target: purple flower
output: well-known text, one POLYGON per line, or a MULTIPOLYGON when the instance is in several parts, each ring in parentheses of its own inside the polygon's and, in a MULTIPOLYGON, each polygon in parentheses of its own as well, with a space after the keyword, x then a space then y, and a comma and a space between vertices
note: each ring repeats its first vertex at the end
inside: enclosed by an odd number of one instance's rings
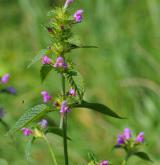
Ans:
POLYGON ((125 138, 123 134, 119 134, 117 138, 117 144, 118 146, 124 144, 125 142, 125 138))
POLYGON ((41 59, 41 63, 44 64, 50 64, 51 63, 51 59, 47 56, 43 56, 41 59))
POLYGON ((62 68, 66 69, 67 68, 67 64, 65 64, 63 57, 59 56, 59 58, 58 56, 54 65, 55 68, 62 68))
POLYGON ((38 124, 39 124, 41 128, 46 128, 48 125, 48 121, 46 119, 42 119, 38 124))
POLYGON ((123 133, 118 135, 117 140, 117 144, 118 146, 124 144, 127 139, 128 141, 131 137, 131 133, 130 129, 126 128, 123 130, 123 133))
POLYGON ((0 79, 2 84, 6 84, 8 81, 10 76, 7 72, 7 74, 5 74, 0 78, 2 79, 0 79))
POLYGON ((0 119, 3 118, 5 113, 3 108, 1 106, 0 108, 0 119))
POLYGON ((76 96, 76 92, 75 89, 71 88, 70 87, 69 94, 71 96, 76 96))
POLYGON ((99 165, 108 165, 108 161, 107 160, 103 160, 105 161, 99 163, 99 165))
POLYGON ((26 128, 23 128, 21 129, 24 136, 28 136, 32 134, 32 131, 30 129, 26 128))
POLYGON ((82 19, 83 10, 81 9, 77 10, 74 14, 74 18, 77 23, 80 23, 82 19))
POLYGON ((144 141, 144 132, 140 132, 137 136, 135 140, 136 143, 143 143, 144 141))
POLYGON ((10 87, 6 88, 6 91, 11 94, 16 94, 16 92, 14 88, 13 87, 10 87))
POLYGON ((52 97, 49 95, 47 91, 42 91, 41 94, 43 98, 43 102, 46 103, 51 100, 52 97))
POLYGON ((126 140, 130 139, 131 137, 131 130, 129 128, 125 128, 123 132, 123 134, 126 140))
POLYGON ((66 9, 69 5, 70 4, 74 1, 72 0, 66 0, 64 7, 66 9))
POLYGON ((61 105, 60 113, 63 113, 70 112, 70 110, 67 104, 67 101, 63 101, 61 105))

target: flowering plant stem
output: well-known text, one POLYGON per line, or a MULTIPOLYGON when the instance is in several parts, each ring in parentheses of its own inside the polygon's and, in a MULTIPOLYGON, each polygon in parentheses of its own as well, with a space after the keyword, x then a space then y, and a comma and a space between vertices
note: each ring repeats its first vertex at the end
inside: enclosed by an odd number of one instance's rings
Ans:
POLYGON ((43 138, 47 144, 52 157, 53 163, 53 165, 58 165, 57 160, 56 162, 56 158, 50 143, 49 142, 45 135, 44 136, 43 138))
POLYGON ((125 158, 122 163, 122 165, 127 165, 127 162, 130 156, 130 154, 127 154, 125 158))
MULTIPOLYGON (((68 162, 68 154, 67 139, 67 113, 64 113, 63 116, 63 140, 64 146, 63 144, 64 148, 64 152, 65 164, 66 165, 70 164, 68 162)), ((62 78, 62 86, 63 96, 63 100, 67 99, 66 98, 65 93, 66 93, 65 88, 65 78, 63 74, 61 74, 62 78)))

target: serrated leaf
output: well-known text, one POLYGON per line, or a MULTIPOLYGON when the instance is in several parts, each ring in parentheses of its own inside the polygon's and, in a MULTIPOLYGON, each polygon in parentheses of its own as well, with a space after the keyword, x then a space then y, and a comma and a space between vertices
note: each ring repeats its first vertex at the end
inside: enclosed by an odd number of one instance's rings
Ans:
POLYGON ((27 67, 28 68, 32 67, 31 66, 42 58, 42 56, 50 54, 50 50, 48 49, 43 49, 35 56, 27 67))
POLYGON ((89 103, 83 100, 81 104, 73 104, 72 107, 83 108, 87 108, 101 113, 115 118, 122 119, 124 118, 121 117, 113 111, 108 107, 102 104, 96 103, 89 103))
POLYGON ((35 137, 33 137, 26 143, 25 150, 25 156, 28 162, 30 159, 31 149, 32 145, 35 140, 35 137))
POLYGON ((148 161, 153 162, 150 158, 147 153, 143 152, 137 152, 135 153, 134 154, 134 155, 144 160, 148 161))
POLYGON ((40 70, 40 74, 41 80, 43 82, 47 76, 53 68, 53 66, 46 64, 44 66, 43 64, 40 70))
POLYGON ((11 135, 13 134, 33 121, 34 121, 45 114, 50 111, 49 107, 47 105, 43 104, 39 105, 38 105, 31 108, 24 113, 19 119, 13 127, 14 128, 11 128, 7 134, 7 135, 11 135))
POLYGON ((84 92, 85 91, 84 86, 83 80, 81 75, 80 74, 80 73, 73 71, 69 71, 64 74, 69 83, 71 87, 73 87, 76 91, 80 100, 84 99, 83 98, 84 92))
MULTIPOLYGON (((63 130, 59 128, 55 127, 48 127, 48 128, 45 133, 47 134, 48 133, 52 133, 57 135, 61 137, 63 137, 63 130)), ((71 140, 71 138, 67 137, 68 140, 71 140)))

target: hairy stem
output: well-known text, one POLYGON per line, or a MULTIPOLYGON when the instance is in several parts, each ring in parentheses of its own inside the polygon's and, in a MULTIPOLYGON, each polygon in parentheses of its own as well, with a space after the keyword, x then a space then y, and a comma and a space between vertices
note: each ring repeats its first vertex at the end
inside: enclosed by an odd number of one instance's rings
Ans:
POLYGON ((55 155, 52 149, 51 145, 45 135, 44 138, 44 139, 47 144, 52 157, 53 165, 58 165, 58 163, 57 163, 55 155))
MULTIPOLYGON (((68 159, 68 152, 67 137, 67 113, 65 113, 63 117, 63 137, 64 151, 65 165, 68 165, 69 164, 68 159)), ((65 78, 63 74, 62 75, 62 86, 63 96, 63 100, 67 99, 66 98, 65 83, 65 78)))
POLYGON ((130 156, 130 154, 127 154, 124 160, 123 160, 121 165, 127 165, 127 162, 130 156))

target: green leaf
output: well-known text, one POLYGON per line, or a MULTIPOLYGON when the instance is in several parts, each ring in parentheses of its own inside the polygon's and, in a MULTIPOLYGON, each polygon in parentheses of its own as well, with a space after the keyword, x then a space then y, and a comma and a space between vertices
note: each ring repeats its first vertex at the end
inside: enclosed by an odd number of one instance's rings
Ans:
POLYGON ((35 56, 27 67, 28 68, 29 68, 35 63, 40 60, 42 56, 47 55, 51 53, 49 49, 43 49, 35 56))
MULTIPOLYGON (((61 137, 63 137, 63 130, 57 127, 48 127, 48 128, 45 133, 47 134, 48 133, 52 133, 57 135, 61 137)), ((71 140, 71 138, 67 137, 68 140, 71 140)))
POLYGON ((33 142, 34 144, 35 138, 36 137, 32 137, 26 144, 25 149, 25 156, 27 160, 28 162, 30 158, 31 149, 33 142))
POLYGON ((144 160, 148 161, 153 162, 150 158, 147 153, 143 152, 137 152, 135 153, 134 154, 134 155, 144 160))
POLYGON ((8 165, 8 164, 7 160, 6 160, 2 158, 0 158, 0 165, 8 165))
POLYGON ((92 161, 87 164, 89 165, 97 165, 92 161))
POLYGON ((13 134, 33 121, 34 121, 39 118, 51 110, 49 108, 47 105, 43 104, 40 105, 38 105, 31 108, 26 111, 19 119, 16 123, 9 131, 7 134, 7 135, 11 135, 13 134))
POLYGON ((92 163, 93 162, 95 164, 97 164, 98 160, 94 153, 93 152, 89 152, 88 155, 88 156, 92 163))
POLYGON ((87 46, 83 45, 85 46, 81 45, 81 46, 73 44, 70 44, 70 49, 85 48, 99 48, 96 46, 87 46))
POLYGON ((69 71, 64 74, 69 83, 71 87, 73 87, 76 91, 80 100, 84 99, 83 98, 84 92, 85 91, 84 87, 84 83, 82 77, 79 72, 71 71, 69 71))
POLYGON ((44 66, 43 64, 40 70, 40 74, 41 80, 43 82, 47 76, 53 68, 53 66, 46 64, 44 66))
POLYGON ((89 103, 85 101, 81 101, 83 102, 80 104, 74 104, 70 107, 85 108, 92 109, 93 110, 104 114, 115 118, 123 119, 125 118, 123 118, 118 115, 108 107, 102 104, 96 103, 89 103))

